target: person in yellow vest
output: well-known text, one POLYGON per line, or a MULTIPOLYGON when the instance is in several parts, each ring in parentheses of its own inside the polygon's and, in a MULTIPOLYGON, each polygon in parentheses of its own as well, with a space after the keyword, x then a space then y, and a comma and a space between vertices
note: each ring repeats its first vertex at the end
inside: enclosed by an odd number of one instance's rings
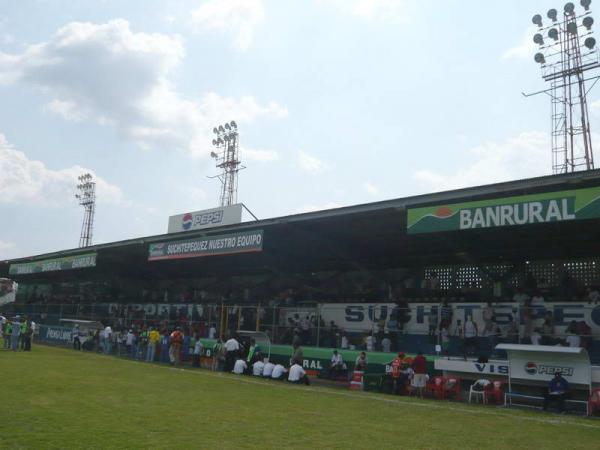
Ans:
POLYGON ((153 362, 155 358, 155 353, 157 344, 160 339, 160 333, 151 326, 148 335, 148 342, 146 356, 146 362, 153 362))

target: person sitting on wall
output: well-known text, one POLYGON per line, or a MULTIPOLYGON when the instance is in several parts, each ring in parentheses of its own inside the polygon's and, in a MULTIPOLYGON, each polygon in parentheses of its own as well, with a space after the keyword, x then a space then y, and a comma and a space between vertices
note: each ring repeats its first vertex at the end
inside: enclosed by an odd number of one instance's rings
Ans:
POLYGON ((559 410, 560 414, 565 412, 565 401, 568 394, 569 386, 568 382, 563 378, 560 371, 556 371, 554 377, 549 383, 548 389, 548 393, 544 397, 543 409, 547 410, 549 403, 554 402, 558 403, 559 410))
POLYGON ((346 374, 347 368, 342 356, 337 350, 333 350, 333 354, 331 360, 331 365, 329 370, 329 374, 331 379, 336 379, 341 377, 346 374))
POLYGON ((362 351, 358 357, 356 358, 354 371, 355 370, 357 370, 366 371, 368 364, 368 359, 366 353, 367 352, 362 351))

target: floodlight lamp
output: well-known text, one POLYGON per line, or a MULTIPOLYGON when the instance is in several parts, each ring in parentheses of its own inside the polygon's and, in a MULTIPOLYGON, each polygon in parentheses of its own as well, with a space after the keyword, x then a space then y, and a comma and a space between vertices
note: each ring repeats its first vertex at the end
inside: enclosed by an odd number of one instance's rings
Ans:
POLYGON ((224 127, 225 127, 226 130, 230 130, 231 129, 229 123, 226 123, 224 127))
POLYGON ((213 132, 214 134, 218 134, 218 130, 215 126, 215 128, 213 128, 213 132))
POLYGON ((211 151, 210 155, 211 157, 216 159, 217 157, 218 159, 218 156, 215 152, 211 151))
POLYGON ((232 120, 230 123, 231 127, 233 128, 237 128, 237 126, 236 122, 232 120))
POLYGON ((548 32, 548 37, 556 41, 558 40, 558 30, 555 28, 551 28, 548 32))
POLYGON ((591 16, 587 16, 583 19, 582 23, 584 27, 588 30, 590 30, 594 22, 594 20, 591 16))
POLYGON ((564 5, 564 12, 568 14, 572 14, 574 10, 575 6, 572 2, 569 2, 564 5))
POLYGON ((532 23, 536 25, 541 28, 542 26, 542 16, 538 14, 535 14, 532 19, 532 23))
POLYGON ((569 22, 567 25, 567 32, 571 34, 577 34, 577 24, 574 22, 569 22))
POLYGON ((541 46, 542 45, 544 44, 543 38, 541 34, 537 33, 538 34, 535 34, 533 38, 533 42, 541 46))
POLYGON ((214 138, 212 141, 212 145, 215 146, 217 145, 217 142, 214 138))
POLYGON ((591 50, 593 49, 596 43, 596 40, 592 37, 588 37, 584 42, 585 47, 586 47, 591 50))
POLYGON ((222 145, 223 143, 224 145, 224 142, 222 138, 219 138, 218 140, 218 144, 222 145))
POLYGON ((588 11, 591 3, 591 0, 581 0, 580 3, 583 8, 587 11, 588 11))
POLYGON ((536 53, 534 57, 535 62, 539 63, 540 64, 544 64, 545 62, 545 58, 543 54, 541 53, 536 53))
POLYGON ((221 124, 218 128, 219 132, 223 133, 225 130, 223 126, 221 124))
POLYGON ((557 10, 553 8, 549 10, 548 11, 546 16, 554 22, 558 21, 557 20, 557 10))

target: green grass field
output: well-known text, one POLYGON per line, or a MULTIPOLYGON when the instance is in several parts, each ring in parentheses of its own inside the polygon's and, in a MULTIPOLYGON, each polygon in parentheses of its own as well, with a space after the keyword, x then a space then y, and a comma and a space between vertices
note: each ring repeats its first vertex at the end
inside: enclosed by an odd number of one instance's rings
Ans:
POLYGON ((0 403, 3 413, 0 422, 0 447, 41 449, 60 448, 405 448, 483 449, 492 448, 533 449, 597 449, 600 441, 600 420, 508 409, 366 393, 312 386, 308 387, 200 370, 186 370, 37 345, 31 353, 0 351, 0 403))

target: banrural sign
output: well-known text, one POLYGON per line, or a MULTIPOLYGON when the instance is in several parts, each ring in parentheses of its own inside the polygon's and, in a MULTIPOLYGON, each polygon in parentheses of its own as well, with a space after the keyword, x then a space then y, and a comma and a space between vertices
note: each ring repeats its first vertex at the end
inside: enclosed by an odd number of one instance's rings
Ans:
POLYGON ((263 230, 257 230, 255 231, 213 236, 169 242, 150 244, 148 261, 170 259, 177 259, 218 255, 262 251, 263 241, 263 230))
POLYGON ((413 208, 408 208, 407 221, 407 233, 412 234, 474 229, 523 225, 566 221, 587 219, 600 217, 600 187, 503 198, 471 202, 413 208))
POLYGON ((96 266, 96 253, 88 253, 88 254, 36 261, 25 263, 11 264, 9 268, 9 275, 19 275, 45 272, 69 270, 76 269, 87 268, 96 266))

